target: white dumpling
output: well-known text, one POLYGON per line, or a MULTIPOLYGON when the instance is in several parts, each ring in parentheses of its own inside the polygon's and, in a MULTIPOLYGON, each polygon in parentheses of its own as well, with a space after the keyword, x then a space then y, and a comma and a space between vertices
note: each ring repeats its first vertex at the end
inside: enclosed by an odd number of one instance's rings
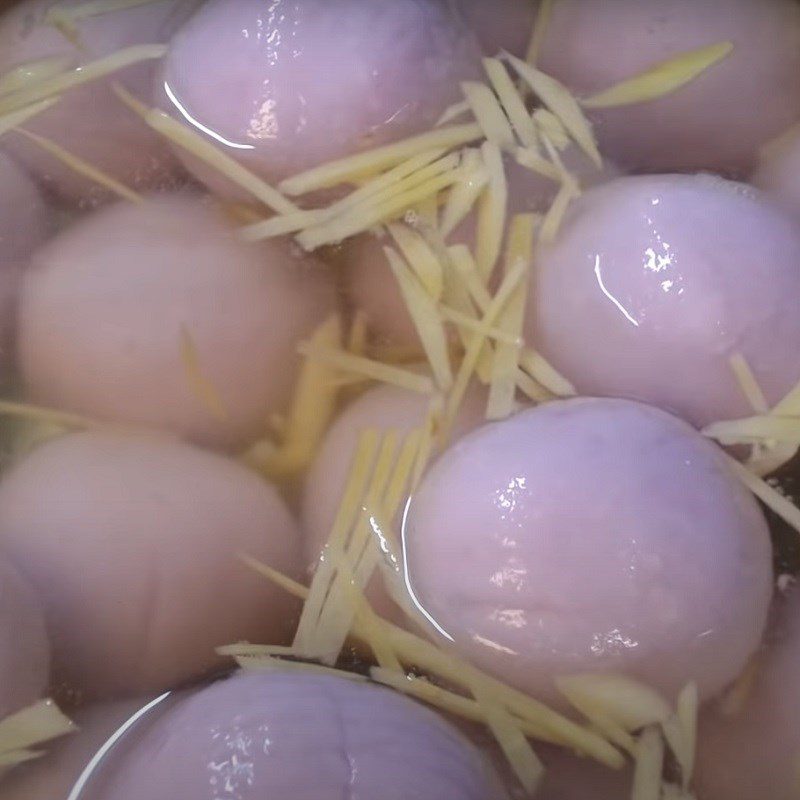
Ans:
POLYGON ((28 578, 42 600, 53 650, 55 682, 88 697, 113 698, 170 688, 222 664, 214 648, 239 641, 281 641, 287 634, 297 607, 285 594, 247 568, 236 556, 245 552, 289 574, 297 575, 301 542, 299 528, 275 488, 236 462, 169 438, 154 435, 89 432, 66 435, 40 446, 16 465, 0 480, 0 547, 28 578))
POLYGON ((793 0, 636 0, 606 0, 600 3, 583 0, 557 0, 539 62, 540 68, 559 79, 580 96, 590 95, 638 74, 659 62, 693 49, 730 40, 734 46, 732 54, 688 85, 666 97, 653 101, 590 113, 602 151, 624 168, 648 171, 707 169, 745 174, 755 163, 758 148, 800 118, 800 6, 793 0))
POLYGON ((36 401, 100 419, 165 428, 201 442, 219 446, 237 445, 263 434, 268 414, 286 410, 300 362, 295 347, 335 310, 335 295, 330 274, 314 257, 299 257, 283 239, 253 245, 243 242, 219 209, 202 199, 187 195, 152 196, 142 205, 122 204, 107 207, 72 225, 36 254, 23 282, 19 312, 18 358, 28 395, 36 401), (196 354, 197 368, 219 400, 218 408, 198 386, 185 352, 187 335, 196 354))

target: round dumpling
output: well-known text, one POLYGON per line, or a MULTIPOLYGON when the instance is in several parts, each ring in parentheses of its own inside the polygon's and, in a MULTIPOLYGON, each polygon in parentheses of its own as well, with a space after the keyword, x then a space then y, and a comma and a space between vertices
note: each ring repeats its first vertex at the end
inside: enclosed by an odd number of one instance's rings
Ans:
POLYGON ((794 301, 800 294, 800 229, 795 220, 752 187, 703 174, 623 177, 589 190, 570 209, 556 241, 539 249, 532 281, 525 332, 528 343, 540 350, 577 388, 580 394, 618 396, 641 400, 672 411, 696 425, 749 415, 753 412, 730 366, 731 356, 742 354, 771 405, 777 402, 800 380, 800 319, 794 301))
POLYGON ((459 440, 433 465, 411 501, 403 534, 408 582, 420 606, 452 648, 479 667, 534 695, 554 698, 554 677, 587 671, 618 672, 643 680, 672 698, 690 679, 698 682, 702 696, 711 696, 735 678, 760 642, 772 591, 771 546, 766 522, 753 497, 729 469, 720 450, 681 421, 657 409, 625 400, 580 399, 550 403, 483 427, 459 440))
MULTIPOLYGON (((449 105, 461 99, 460 81, 481 76, 480 50, 475 39, 443 0, 306 0, 300 3, 283 0, 267 3, 260 0, 210 0, 172 40, 156 90, 158 101, 260 176, 273 182, 327 161, 428 130, 449 105)), ((230 194, 230 187, 209 169, 188 160, 189 169, 215 190, 230 194)))
POLYGON ((213 800, 225 795, 242 800, 258 800, 267 797, 279 800, 338 800, 346 796, 368 800, 501 800, 505 796, 478 752, 456 731, 430 711, 401 696, 369 684, 336 677, 273 673, 269 674, 241 674, 215 684, 191 696, 160 717, 120 759, 96 790, 103 800, 127 800, 136 796, 153 800, 213 800))
POLYGON ((89 697, 108 698, 164 690, 221 665, 214 648, 238 641, 271 641, 285 639, 296 608, 283 592, 249 570, 236 556, 244 552, 286 573, 297 575, 301 542, 298 527, 275 488, 239 464, 164 436, 97 432, 69 434, 40 446, 8 472, 0 483, 0 546, 42 597, 53 650, 56 682, 89 697))
POLYGON ((754 164, 758 148, 800 118, 800 6, 793 0, 669 0, 611 0, 599 4, 580 0, 559 0, 554 6, 539 65, 581 96, 591 95, 638 74, 655 64, 690 50, 727 41, 735 45, 732 53, 690 84, 659 100, 590 113, 602 151, 624 168, 647 171, 700 169, 731 171, 743 176, 754 164))
POLYGON ((263 433, 268 415, 286 409, 299 363, 295 347, 335 309, 335 294, 329 273, 313 258, 297 256, 283 239, 252 245, 239 240, 234 229, 215 206, 191 195, 156 196, 139 205, 121 204, 105 208, 70 227, 37 253, 23 283, 20 305, 18 347, 21 371, 29 396, 39 402, 104 420, 166 428, 203 443, 221 446, 237 445, 263 433), (213 390, 217 405, 199 388, 186 351, 187 340, 194 352, 194 367, 213 390))
POLYGON ((0 559, 0 719, 34 703, 42 697, 48 683, 50 660, 50 650, 41 602, 30 585, 3 555, 0 559))
MULTIPOLYGON (((115 178, 136 188, 146 188, 174 181, 179 170, 168 146, 138 117, 121 103, 112 90, 112 82, 117 81, 139 97, 149 98, 157 61, 146 61, 119 71, 108 77, 83 84, 64 93, 56 105, 26 122, 25 128, 51 139, 64 148, 115 178)), ((73 8, 84 5, 84 0, 23 0, 0 16, 0 74, 46 59, 63 59, 63 67, 71 69, 134 45, 163 44, 199 4, 200 0, 160 0, 82 18, 76 23, 80 50, 45 18, 56 7, 68 14, 73 8)), ((20 136, 8 133, 2 140, 2 145, 12 151, 30 170, 64 197, 85 204, 92 204, 107 198, 109 192, 20 136)))

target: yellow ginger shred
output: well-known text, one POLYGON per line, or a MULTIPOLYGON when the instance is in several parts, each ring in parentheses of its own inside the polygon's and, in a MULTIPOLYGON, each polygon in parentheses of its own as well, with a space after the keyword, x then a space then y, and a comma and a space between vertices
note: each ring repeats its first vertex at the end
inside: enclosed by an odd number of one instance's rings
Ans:
POLYGON ((424 237, 406 225, 398 223, 392 223, 387 226, 390 234, 422 286, 434 302, 439 302, 442 297, 444 278, 444 268, 437 255, 430 246, 424 237))
POLYGON ((638 739, 631 800, 660 800, 662 792, 662 777, 664 761, 664 743, 658 727, 648 727, 642 733, 638 739))
POLYGON ((452 104, 445 110, 433 127, 438 128, 471 112, 470 104, 466 99, 452 104))
MULTIPOLYGON (((445 269, 445 281, 443 295, 443 302, 440 308, 440 312, 445 320, 455 325, 457 334, 463 347, 467 347, 471 333, 475 332, 481 328, 477 307, 472 298, 463 277, 458 271, 450 251, 445 247, 443 262, 445 269)), ((492 328, 487 331, 487 336, 497 341, 510 338, 497 328, 492 328)), ((471 260, 471 255, 466 247, 458 244, 457 249, 463 249, 471 260)), ((488 371, 485 376, 488 383, 488 371)))
MULTIPOLYGON (((448 395, 442 424, 441 437, 446 442, 449 437, 457 414, 463 401, 468 385, 486 341, 486 336, 482 333, 476 333, 471 338, 456 376, 453 387, 448 395)), ((527 273, 529 266, 525 263, 516 263, 504 277, 498 290, 483 314, 482 323, 488 327, 493 326, 497 319, 513 296, 514 292, 527 273)))
POLYGON ((438 308, 443 319, 454 324, 463 331, 483 333, 487 338, 521 350, 523 342, 522 337, 506 331, 498 327, 484 326, 478 317, 467 314, 445 305, 438 308))
POLYGON ((135 7, 157 3, 162 0, 89 0, 75 5, 57 4, 48 9, 43 19, 44 24, 57 26, 66 22, 73 24, 78 21, 92 17, 124 10, 135 7))
POLYGON ((409 213, 414 219, 414 227, 421 230, 429 228, 434 230, 438 229, 439 221, 440 207, 442 203, 441 197, 437 194, 433 194, 419 203, 415 208, 411 209, 409 213))
POLYGON ((529 743, 521 729, 521 721, 510 713, 481 682, 477 681, 470 689, 483 714, 485 722, 494 737, 520 783, 529 796, 534 796, 542 780, 545 771, 544 766, 529 743))
POLYGON ((245 671, 256 672, 294 672, 304 674, 331 676, 355 682, 363 682, 368 679, 360 674, 317 663, 293 660, 266 655, 259 656, 233 656, 238 666, 245 671))
POLYGON ((0 720, 0 770, 37 758, 43 754, 30 748, 44 744, 52 740, 74 732, 78 729, 71 720, 64 715, 52 700, 46 699, 0 720))
POLYGON ((383 196, 370 198, 363 203, 348 210, 342 215, 306 229, 299 234, 296 238, 303 248, 310 251, 326 244, 336 244, 350 237, 371 229, 376 225, 401 218, 412 208, 460 180, 464 171, 458 166, 458 158, 454 155, 419 171, 386 190, 383 196), (429 179, 421 180, 428 173, 432 174, 429 179))
POLYGON ((239 229, 240 236, 247 241, 258 241, 297 232, 314 225, 320 225, 332 217, 329 209, 314 209, 312 210, 302 210, 291 213, 274 216, 267 219, 257 220, 239 229))
POLYGON ((516 372, 516 385, 518 390, 530 400, 536 403, 542 403, 555 399, 556 396, 549 391, 520 368, 516 372))
POLYGON ((737 352, 732 355, 729 359, 729 363, 744 396, 748 401, 755 412, 759 414, 765 414, 769 413, 769 405, 749 365, 744 357, 741 353, 737 352))
POLYGON ((542 0, 539 7, 535 21, 530 41, 525 56, 525 61, 532 66, 536 64, 542 49, 547 34, 556 0, 542 0))
POLYGON ((16 132, 34 143, 40 148, 53 156, 74 172, 83 176, 103 187, 124 200, 135 203, 143 202, 142 197, 137 193, 105 172, 71 153, 56 143, 47 138, 21 128, 17 127, 16 132))
POLYGON ((552 243, 556 238, 570 204, 580 193, 574 179, 568 178, 563 181, 555 199, 546 214, 540 230, 540 238, 543 243, 552 243))
POLYGON ((729 56, 735 50, 732 42, 726 41, 688 51, 667 60, 659 62, 635 77, 629 78, 580 102, 584 107, 592 109, 618 107, 652 101, 673 93, 699 77, 709 69, 729 56))
POLYGON ((476 120, 480 126, 486 139, 502 150, 513 150, 516 144, 514 133, 504 112, 494 92, 484 83, 472 81, 466 81, 461 84, 461 88, 476 120))
POLYGON ((532 118, 525 106, 524 100, 515 86, 508 73, 504 64, 497 58, 484 58, 483 65, 493 89, 497 95, 503 110, 508 118, 515 134, 521 145, 526 148, 535 148, 538 142, 537 128, 532 118))
POLYGON ((141 44, 122 49, 108 56, 84 64, 78 68, 54 75, 0 97, 0 116, 19 110, 36 102, 54 97, 77 86, 103 78, 129 66, 143 62, 162 58, 167 49, 164 45, 141 44))
POLYGON ((515 156, 517 163, 533 172, 556 182, 560 182, 562 177, 558 168, 554 166, 552 162, 542 156, 538 149, 530 148, 519 148, 516 152, 515 156))
POLYGON ((372 609, 365 597, 362 589, 349 581, 344 583, 344 588, 352 605, 356 608, 355 622, 365 634, 367 641, 380 668, 398 672, 402 672, 402 666, 381 624, 381 620, 372 609))
POLYGON ((387 168, 395 166, 412 157, 435 148, 443 148, 450 150, 480 139, 483 135, 480 127, 476 122, 467 124, 443 127, 394 143, 323 165, 297 175, 282 182, 279 188, 291 197, 350 182, 354 176, 360 176, 366 173, 376 173, 387 168))
MULTIPOLYGON (((519 214, 511 220, 507 240, 505 272, 507 275, 519 264, 525 265, 526 270, 498 321, 499 328, 516 337, 522 339, 522 329, 527 301, 529 276, 532 261, 536 216, 531 214, 519 214)), ((504 419, 513 412, 516 393, 518 368, 521 346, 497 343, 492 364, 490 389, 486 413, 486 418, 492 420, 504 419)))
POLYGON ((5 415, 53 425, 69 429, 76 429, 80 430, 100 427, 105 424, 92 419, 68 412, 34 405, 29 403, 6 400, 0 400, 0 416, 5 415))
POLYGON ((321 648, 326 652, 338 654, 356 623, 365 626, 369 644, 382 666, 389 661, 393 668, 400 670, 400 664, 381 621, 366 602, 363 592, 370 581, 376 568, 384 563, 384 554, 397 552, 399 540, 391 530, 391 523, 398 511, 400 504, 410 490, 409 483, 421 443, 420 431, 412 431, 404 440, 398 451, 396 446, 397 437, 388 434, 378 457, 373 478, 363 500, 362 512, 354 528, 346 551, 337 562, 337 577, 320 618, 319 628, 329 644, 321 648), (350 601, 346 607, 342 607, 342 601, 350 601))
POLYGON ((683 789, 687 790, 693 777, 696 753, 699 699, 698 688, 696 682, 690 682, 681 691, 678 697, 675 719, 680 736, 668 736, 666 725, 663 730, 681 769, 681 784, 683 789), (680 742, 676 750, 674 741, 680 742))
POLYGON ((388 431, 380 439, 376 457, 372 465, 368 481, 358 500, 356 514, 340 536, 340 530, 334 528, 323 551, 323 555, 318 568, 326 560, 331 564, 332 574, 329 592, 324 601, 314 629, 308 653, 328 664, 335 664, 353 624, 357 609, 353 606, 342 587, 344 583, 357 581, 356 563, 369 539, 369 520, 365 509, 370 506, 376 507, 390 478, 398 444, 398 437, 395 431, 388 431))
POLYGON ((407 308, 421 341, 438 388, 445 391, 452 385, 453 375, 448 351, 447 336, 436 303, 431 297, 400 256, 393 248, 385 247, 384 251, 399 287, 407 308))
POLYGON ((149 107, 141 102, 119 84, 115 84, 113 89, 122 102, 141 117, 152 129, 213 168, 272 210, 280 214, 292 214, 301 210, 286 198, 281 193, 241 165, 238 161, 230 157, 193 130, 159 109, 149 107))
POLYGON ((800 533, 800 509, 793 503, 735 459, 727 454, 723 453, 730 467, 734 473, 751 492, 788 524, 800 533))
POLYGON ((441 426, 443 407, 441 397, 436 397, 431 400, 429 407, 429 412, 421 429, 420 442, 411 474, 409 490, 409 496, 418 487, 433 455, 435 443, 434 435, 441 426))
POLYGON ((434 384, 431 377, 378 360, 354 355, 342 349, 316 345, 310 342, 303 342, 298 347, 298 353, 312 359, 324 362, 347 374, 391 385, 421 394, 434 394, 434 384))
MULTIPOLYGON (((438 161, 442 172, 449 168, 447 162, 441 164, 441 159, 447 152, 445 148, 435 148, 418 154, 363 184, 343 198, 324 208, 297 211, 293 213, 279 215, 266 220, 262 220, 242 228, 240 232, 245 239, 252 241, 297 232, 309 227, 318 226, 352 209, 370 201, 377 202, 393 192, 399 183, 438 161)), ((415 186, 426 178, 424 172, 422 178, 417 175, 415 186)), ((428 175, 437 174, 435 167, 433 172, 428 175)))
POLYGON ((19 91, 23 91, 28 87, 33 86, 45 80, 53 78, 64 73, 73 65, 75 60, 73 56, 57 55, 31 61, 17 66, 0 76, 0 97, 19 91))
POLYGON ((187 382, 192 392, 211 415, 218 421, 225 422, 230 418, 217 389, 208 377, 203 371, 197 347, 189 329, 183 324, 180 330, 180 356, 187 382))
MULTIPOLYGON (((724 421, 715 431, 712 427, 709 434, 713 438, 723 437, 727 435, 736 438, 737 430, 743 438, 741 443, 753 445, 746 463, 749 470, 760 476, 768 474, 790 460, 797 452, 800 445, 800 441, 792 442, 780 437, 775 439, 765 438, 761 436, 749 441, 744 438, 753 431, 748 431, 748 425, 753 424, 743 420, 738 425, 733 421, 724 421)), ((752 371, 741 353, 735 353, 729 360, 731 368, 743 394, 757 415, 778 415, 770 411, 768 402, 752 371)), ((794 427, 791 423, 774 426, 790 436, 794 427)))
MULTIPOLYGON (((335 414, 340 388, 336 381, 340 372, 323 362, 305 358, 299 374, 289 415, 286 421, 280 447, 271 446, 271 440, 257 442, 243 454, 242 459, 249 465, 270 479, 282 479, 296 477, 311 464, 327 428, 335 414)), ((311 336, 310 342, 316 346, 340 347, 342 339, 342 322, 336 313, 322 323, 311 336)))
POLYGON ((358 356, 364 356, 367 351, 368 341, 368 318, 366 314, 361 308, 354 312, 347 338, 347 350, 352 354, 358 356))
POLYGON ((492 275, 501 251, 506 219, 508 200, 508 187, 501 152, 492 142, 485 142, 481 149, 483 160, 489 177, 488 184, 481 196, 479 203, 476 239, 475 258, 482 281, 486 283, 492 275))
POLYGON ((491 296, 479 273, 477 264, 470 250, 464 245, 454 245, 448 248, 448 255, 453 266, 454 273, 464 285, 479 311, 485 313, 491 302, 491 296))
POLYGON ((800 416, 800 381, 771 409, 773 414, 779 416, 800 416))
POLYGON ((0 115, 0 137, 10 131, 15 129, 54 105, 59 101, 59 97, 54 97, 31 104, 15 111, 0 115))
POLYGON ((534 93, 559 120, 574 140, 598 168, 602 166, 602 159, 590 124, 584 115, 577 100, 573 96, 560 82, 512 55, 506 54, 507 59, 521 78, 525 81, 534 93))
POLYGON ((749 661, 738 677, 730 687, 720 698, 717 705, 720 712, 725 717, 734 718, 743 712, 754 688, 760 667, 762 654, 757 652, 749 661))
POLYGON ((585 708, 596 709, 618 724, 627 731, 632 732, 650 725, 661 724, 671 716, 672 711, 666 700, 655 690, 638 681, 621 675, 600 673, 588 673, 577 675, 557 677, 555 681, 558 689, 576 708, 583 712, 585 708))
POLYGON ((336 575, 336 566, 326 554, 332 549, 342 550, 346 542, 346 538, 359 513, 359 502, 364 493, 379 445, 379 433, 374 430, 365 430, 360 436, 341 501, 336 515, 326 547, 326 552, 320 560, 305 601, 292 645, 298 654, 316 657, 316 635, 319 618, 332 583, 336 575))
POLYGON ((772 440, 778 442, 796 445, 800 444, 800 417, 783 417, 768 415, 760 415, 733 420, 727 420, 711 423, 703 429, 703 433, 723 445, 728 446, 739 444, 759 443, 772 440))
POLYGON ((489 180, 489 176, 485 167, 479 151, 473 148, 469 148, 462 152, 462 167, 463 171, 461 179, 451 187, 448 192, 440 226, 440 230, 443 237, 447 238, 453 231, 466 217, 473 208, 489 180))
POLYGON ((560 119, 554 113, 543 107, 534 110, 532 117, 537 129, 539 137, 547 136, 559 152, 564 151, 570 144, 572 140, 569 134, 560 119))
POLYGON ((539 353, 531 347, 525 347, 520 356, 520 366, 526 373, 554 395, 558 397, 570 397, 578 395, 575 387, 554 367, 539 353))

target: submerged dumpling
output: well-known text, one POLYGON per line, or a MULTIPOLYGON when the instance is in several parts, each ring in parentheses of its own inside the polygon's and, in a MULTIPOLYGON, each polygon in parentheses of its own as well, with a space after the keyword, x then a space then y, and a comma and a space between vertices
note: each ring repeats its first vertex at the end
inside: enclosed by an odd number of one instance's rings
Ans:
POLYGON ((590 112, 602 151, 624 168, 646 171, 700 169, 746 174, 755 162, 758 148, 800 118, 800 6, 793 0, 641 0, 608 0, 599 3, 582 0, 559 0, 554 6, 539 65, 581 96, 591 95, 686 51, 728 41, 735 46, 731 54, 688 85, 670 95, 654 101, 590 112))
POLYGON ((254 245, 243 242, 219 209, 198 197, 177 194, 151 197, 141 205, 119 204, 98 211, 63 232, 36 254, 23 282, 20 304, 18 347, 20 368, 28 393, 36 401, 101 419, 169 429, 205 444, 228 446, 240 444, 263 433, 268 415, 282 410, 289 401, 299 361, 295 349, 336 307, 332 279, 316 258, 295 256, 290 244, 278 239, 254 245), (187 360, 187 341, 195 357, 187 360))
POLYGON ((289 597, 244 566, 236 556, 244 552, 290 574, 298 574, 301 541, 298 527, 276 489, 237 463, 170 438, 135 433, 90 432, 67 435, 40 446, 8 472, 0 482, 0 546, 30 581, 42 599, 54 653, 54 670, 58 684, 90 697, 109 698, 134 695, 175 686, 222 664, 214 648, 241 640, 272 641, 285 638, 296 609, 289 597))

